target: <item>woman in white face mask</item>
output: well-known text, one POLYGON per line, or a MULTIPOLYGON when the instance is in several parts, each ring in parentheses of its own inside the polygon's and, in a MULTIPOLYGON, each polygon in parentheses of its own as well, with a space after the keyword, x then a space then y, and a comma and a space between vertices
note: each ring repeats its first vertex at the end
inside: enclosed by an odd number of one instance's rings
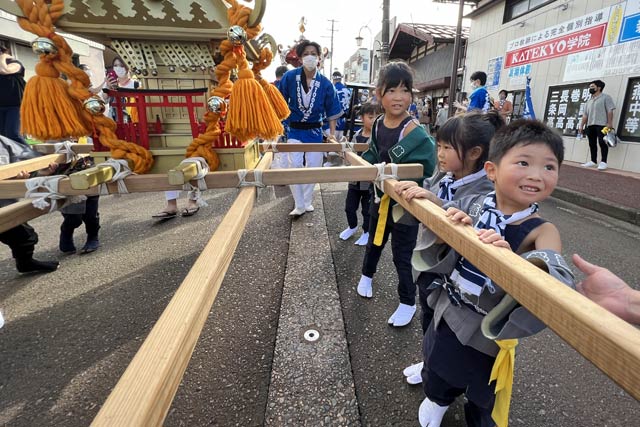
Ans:
MULTIPOLYGON (((330 131, 330 137, 335 139, 336 121, 343 113, 335 88, 329 79, 318 72, 317 68, 321 58, 321 46, 317 43, 305 40, 296 45, 296 54, 301 60, 302 66, 298 68, 287 72, 281 79, 279 88, 290 109, 288 143, 317 143, 323 141, 322 123, 323 119, 329 121, 330 131)), ((314 210, 312 203, 315 184, 290 185, 295 202, 295 206, 289 215, 298 216, 314 210)), ((304 163, 308 167, 321 167, 323 160, 323 153, 309 153, 290 153, 289 160, 290 167, 302 167, 304 163)))

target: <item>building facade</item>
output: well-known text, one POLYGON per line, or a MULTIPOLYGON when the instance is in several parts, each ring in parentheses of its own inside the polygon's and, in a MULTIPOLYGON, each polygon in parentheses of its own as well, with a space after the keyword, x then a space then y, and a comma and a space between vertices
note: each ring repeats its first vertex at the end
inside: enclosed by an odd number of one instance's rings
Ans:
POLYGON ((372 51, 366 48, 360 48, 344 63, 344 76, 346 82, 368 84, 371 78, 371 65, 372 51))
POLYGON ((622 142, 610 150, 608 163, 611 168, 640 173, 640 0, 615 1, 611 0, 486 0, 479 2, 478 7, 465 17, 472 19, 466 58, 464 83, 467 87, 470 74, 478 69, 488 73, 487 89, 496 99, 499 89, 509 90, 514 102, 514 117, 521 116, 527 77, 531 77, 530 84, 532 101, 536 117, 564 134, 565 159, 583 163, 590 156, 586 139, 575 138, 588 96, 588 83, 599 78, 606 83, 604 92, 612 96, 616 105, 613 124, 622 142))

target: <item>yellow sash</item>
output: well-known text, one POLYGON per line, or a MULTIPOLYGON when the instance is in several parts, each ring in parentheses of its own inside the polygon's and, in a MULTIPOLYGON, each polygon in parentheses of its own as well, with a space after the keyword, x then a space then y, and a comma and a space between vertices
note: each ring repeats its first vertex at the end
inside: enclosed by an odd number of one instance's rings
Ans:
POLYGON ((374 237, 373 244, 377 246, 382 246, 385 228, 388 215, 389 212, 390 198, 387 194, 384 194, 381 199, 380 206, 378 211, 379 217, 374 237))
POLYGON ((518 339, 508 339, 504 340, 495 340, 496 344, 501 347, 493 366, 489 382, 496 380, 495 393, 496 395, 494 407, 492 413, 492 418, 498 427, 507 427, 510 404, 513 382, 515 362, 515 348, 518 344, 518 339))

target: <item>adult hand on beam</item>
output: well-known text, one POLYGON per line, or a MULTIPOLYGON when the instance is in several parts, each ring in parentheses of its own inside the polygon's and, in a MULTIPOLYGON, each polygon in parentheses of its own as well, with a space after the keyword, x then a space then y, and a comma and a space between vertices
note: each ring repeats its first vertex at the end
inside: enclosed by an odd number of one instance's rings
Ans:
POLYGON ((640 292, 633 289, 619 277, 606 268, 589 263, 574 253, 573 258, 574 265, 586 275, 584 279, 575 286, 577 290, 591 300, 623 319, 632 323, 640 324, 640 292))

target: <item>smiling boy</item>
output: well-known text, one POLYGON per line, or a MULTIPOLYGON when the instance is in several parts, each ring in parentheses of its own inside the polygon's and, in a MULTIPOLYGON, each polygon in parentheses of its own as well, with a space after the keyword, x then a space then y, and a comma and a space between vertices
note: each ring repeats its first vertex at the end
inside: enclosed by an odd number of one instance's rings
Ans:
MULTIPOLYGON (((494 340, 512 339, 535 334, 545 326, 522 307, 502 311, 501 300, 511 298, 495 283, 463 257, 451 255, 449 267, 438 266, 450 275, 429 297, 428 302, 435 312, 433 320, 425 335, 423 349, 424 365, 422 376, 426 397, 419 409, 419 419, 422 426, 437 427, 450 404, 461 394, 466 394, 465 414, 467 425, 493 426, 492 412, 495 400, 494 391, 495 383, 489 381, 499 348, 494 340), (485 318, 490 328, 491 338, 484 336, 480 326, 485 318)), ((495 184, 495 191, 483 196, 475 196, 445 204, 446 214, 452 221, 474 225, 481 241, 511 250, 537 265, 542 265, 552 275, 569 285, 573 285, 573 275, 560 254, 562 248, 559 232, 554 225, 541 218, 537 206, 553 192, 558 180, 558 173, 564 152, 562 137, 540 122, 524 120, 515 122, 497 132, 491 143, 488 160, 485 164, 486 175, 495 184)), ((439 251, 437 243, 429 250, 439 251)))

